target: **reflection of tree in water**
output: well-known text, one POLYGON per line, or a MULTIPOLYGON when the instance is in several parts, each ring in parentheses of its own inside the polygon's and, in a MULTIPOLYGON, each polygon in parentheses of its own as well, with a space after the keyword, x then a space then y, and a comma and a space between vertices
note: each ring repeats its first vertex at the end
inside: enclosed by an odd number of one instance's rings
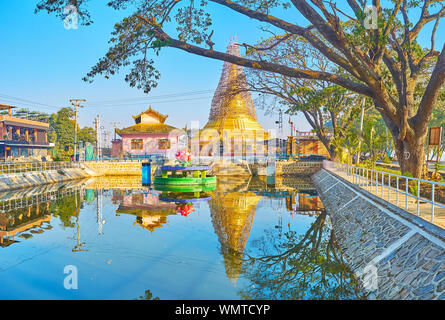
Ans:
POLYGON ((281 240, 272 232, 267 232, 265 237, 260 240, 255 241, 255 246, 258 250, 260 257, 247 257, 243 266, 243 275, 250 280, 251 284, 240 292, 242 299, 321 299, 325 300, 332 299, 359 299, 363 297, 358 283, 344 262, 331 229, 326 224, 327 214, 322 212, 304 235, 300 235, 293 231, 287 232, 281 240))
POLYGON ((79 210, 83 207, 80 194, 74 192, 74 194, 61 198, 56 199, 50 203, 50 212, 52 212, 54 217, 58 217, 61 221, 64 227, 74 228, 76 222, 71 221, 73 217, 77 215, 79 210))

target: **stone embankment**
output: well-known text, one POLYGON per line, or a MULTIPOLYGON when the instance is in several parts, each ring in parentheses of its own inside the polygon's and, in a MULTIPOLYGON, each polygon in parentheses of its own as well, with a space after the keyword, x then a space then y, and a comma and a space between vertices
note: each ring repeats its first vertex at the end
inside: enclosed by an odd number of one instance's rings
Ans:
POLYGON ((376 299, 434 299, 445 300, 445 230, 442 229, 383 200, 323 169, 314 175, 312 179, 320 195, 322 201, 331 218, 336 238, 349 265, 363 285, 364 290, 369 292, 369 298, 376 299))
POLYGON ((41 185, 57 183, 88 178, 92 176, 92 172, 84 168, 63 168, 65 169, 50 170, 39 172, 33 172, 13 173, 0 175, 0 191, 13 190, 31 187, 35 187, 41 185))

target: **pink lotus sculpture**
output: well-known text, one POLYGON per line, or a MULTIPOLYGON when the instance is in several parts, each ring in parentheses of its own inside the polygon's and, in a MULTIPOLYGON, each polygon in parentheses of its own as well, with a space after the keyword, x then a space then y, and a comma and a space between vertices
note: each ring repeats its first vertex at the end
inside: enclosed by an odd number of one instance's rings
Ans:
POLYGON ((186 167, 191 165, 191 154, 189 150, 183 150, 178 152, 177 152, 175 156, 176 156, 177 162, 179 162, 182 166, 186 167))

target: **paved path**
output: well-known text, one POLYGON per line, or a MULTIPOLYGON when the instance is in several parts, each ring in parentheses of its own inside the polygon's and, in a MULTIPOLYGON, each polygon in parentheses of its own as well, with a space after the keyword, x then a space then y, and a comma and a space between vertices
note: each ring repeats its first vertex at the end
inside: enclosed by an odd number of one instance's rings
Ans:
MULTIPOLYGON (((336 174, 346 180, 359 186, 365 190, 391 203, 432 223, 445 229, 445 209, 437 205, 433 205, 427 202, 422 197, 419 201, 415 198, 406 195, 405 190, 399 189, 401 192, 396 192, 394 187, 390 189, 387 185, 382 186, 379 180, 380 185, 371 184, 366 182, 366 180, 362 181, 353 181, 353 176, 339 169, 329 168, 328 170, 336 174)), ((431 199, 427 200, 431 202, 431 199)))

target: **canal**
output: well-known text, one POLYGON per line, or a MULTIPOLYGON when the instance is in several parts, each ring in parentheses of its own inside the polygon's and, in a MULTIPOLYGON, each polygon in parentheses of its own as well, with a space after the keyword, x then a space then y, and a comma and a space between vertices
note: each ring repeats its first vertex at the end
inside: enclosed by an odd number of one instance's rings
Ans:
POLYGON ((174 198, 173 194, 142 187, 138 178, 111 178, 67 183, 0 194, 0 299, 362 299, 363 295, 353 275, 347 267, 337 246, 329 218, 309 179, 288 178, 273 182, 258 178, 219 178, 217 188, 212 191, 188 195, 198 197, 200 201, 181 202, 181 197, 174 198))

